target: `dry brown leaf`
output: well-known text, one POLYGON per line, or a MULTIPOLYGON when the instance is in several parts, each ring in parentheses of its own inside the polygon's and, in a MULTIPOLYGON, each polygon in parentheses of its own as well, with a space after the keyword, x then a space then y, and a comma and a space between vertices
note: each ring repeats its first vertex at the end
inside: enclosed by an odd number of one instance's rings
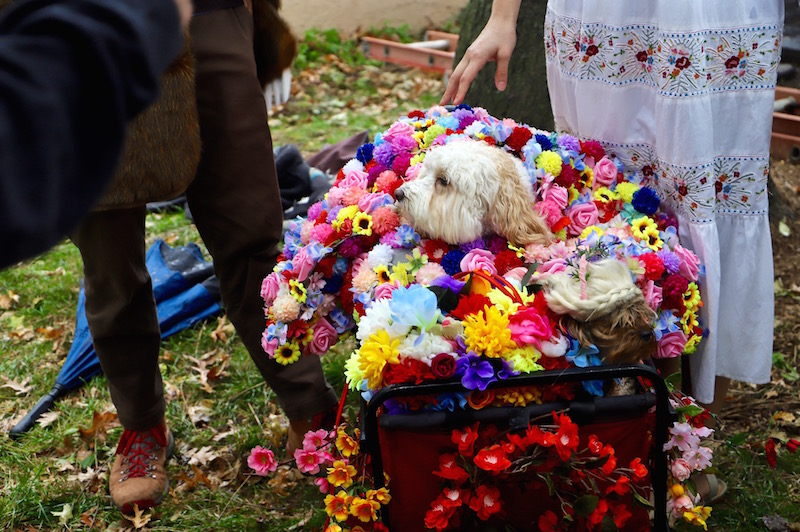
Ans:
POLYGON ((226 342, 230 336, 231 338, 235 332, 235 329, 231 323, 227 321, 226 316, 218 317, 218 324, 216 329, 210 333, 211 339, 216 342, 226 342))
POLYGON ((43 414, 37 419, 37 423, 42 427, 46 427, 55 421, 59 417, 59 412, 55 411, 51 411, 43 414))
POLYGON ((211 446, 205 446, 199 449, 193 448, 182 454, 187 458, 190 465, 207 465, 220 456, 215 452, 211 446))
POLYGON ((765 394, 764 398, 768 399, 777 397, 779 395, 777 391, 773 390, 768 390, 765 394))
POLYGON ((144 510, 140 509, 137 504, 134 504, 134 516, 123 514, 124 518, 132 522, 133 526, 138 530, 146 526, 152 518, 152 514, 148 512, 149 513, 144 513, 144 510))
POLYGON ((10 290, 10 291, 5 294, 0 294, 0 309, 5 310, 9 310, 14 304, 19 302, 19 295, 10 290))
POLYGON ((213 393, 213 389, 210 382, 215 380, 227 374, 226 369, 230 362, 231 358, 229 354, 218 349, 215 349, 206 353, 199 359, 189 356, 187 358, 196 364, 191 368, 196 371, 198 375, 201 387, 208 393, 213 393))
POLYGON ((204 401, 199 404, 190 406, 187 408, 188 412, 187 413, 193 424, 197 427, 203 426, 209 423, 211 419, 210 415, 212 410, 210 405, 204 401))
POLYGON ((192 491, 200 484, 204 484, 210 489, 215 490, 215 485, 209 478, 202 469, 193 464, 192 467, 193 472, 191 476, 181 471, 177 479, 184 482, 177 489, 181 491, 192 491))
POLYGON ((30 377, 27 377, 20 382, 15 380, 11 379, 4 375, 0 376, 4 380, 6 384, 0 385, 0 388, 9 388, 15 391, 16 395, 27 395, 33 388, 33 386, 27 386, 27 383, 30 381, 30 377))
POLYGON ((96 506, 93 509, 83 512, 80 517, 80 522, 85 526, 91 528, 97 527, 102 528, 97 521, 97 514, 100 508, 96 506))
POLYGON ((66 331, 65 327, 56 327, 49 326, 45 327, 36 327, 35 332, 47 339, 51 340, 58 339, 64 335, 66 331))
POLYGON ((781 411, 776 411, 772 417, 773 421, 785 423, 792 424, 797 420, 795 415, 789 412, 781 411))
POLYGON ((79 426, 79 432, 81 437, 84 441, 91 442, 98 439, 101 442, 105 442, 108 429, 118 426, 118 417, 116 413, 110 412, 99 413, 94 410, 92 424, 88 429, 80 428, 79 426))

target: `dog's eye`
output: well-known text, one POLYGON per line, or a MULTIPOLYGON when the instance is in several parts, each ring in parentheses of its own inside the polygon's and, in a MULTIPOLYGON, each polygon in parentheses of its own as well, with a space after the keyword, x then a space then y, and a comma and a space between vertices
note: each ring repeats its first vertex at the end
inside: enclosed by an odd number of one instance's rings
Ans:
POLYGON ((449 181, 446 176, 440 175, 436 178, 437 185, 438 184, 441 186, 445 187, 449 186, 449 181))

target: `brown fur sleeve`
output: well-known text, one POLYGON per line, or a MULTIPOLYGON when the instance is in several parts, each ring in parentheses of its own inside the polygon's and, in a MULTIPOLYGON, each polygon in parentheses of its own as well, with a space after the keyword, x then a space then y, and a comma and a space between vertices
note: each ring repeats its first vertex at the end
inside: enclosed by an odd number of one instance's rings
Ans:
POLYGON ((254 38, 254 50, 259 81, 263 87, 280 76, 285 69, 290 67, 297 53, 297 40, 286 22, 278 13, 280 4, 279 0, 253 0, 254 38))

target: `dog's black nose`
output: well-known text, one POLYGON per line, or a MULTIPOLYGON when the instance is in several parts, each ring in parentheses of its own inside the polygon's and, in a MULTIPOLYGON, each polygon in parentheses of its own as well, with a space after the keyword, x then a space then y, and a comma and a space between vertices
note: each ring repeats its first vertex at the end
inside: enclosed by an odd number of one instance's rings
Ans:
POLYGON ((395 199, 398 201, 402 201, 405 197, 402 187, 401 187, 395 190, 395 199))

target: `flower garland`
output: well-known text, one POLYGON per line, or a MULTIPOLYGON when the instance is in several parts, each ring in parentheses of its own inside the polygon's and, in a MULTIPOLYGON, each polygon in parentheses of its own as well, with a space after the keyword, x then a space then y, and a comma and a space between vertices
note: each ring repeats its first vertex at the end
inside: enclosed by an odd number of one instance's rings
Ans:
MULTIPOLYGON (((261 286, 267 324, 261 341, 266 352, 280 364, 291 364, 303 356, 322 356, 344 334, 354 330, 360 345, 346 363, 347 384, 369 399, 376 390, 391 384, 459 379, 465 391, 436 397, 386 401, 384 408, 388 414, 420 409, 448 410, 505 405, 519 406, 573 398, 582 385, 572 384, 492 390, 487 385, 511 376, 540 370, 601 365, 599 350, 593 345, 582 345, 560 326, 561 316, 549 309, 543 291, 536 288, 536 277, 566 271, 585 282, 587 263, 610 258, 624 263, 655 315, 652 333, 657 341, 656 358, 671 358, 694 351, 704 335, 698 316, 702 304, 698 284, 703 272, 697 255, 679 244, 676 219, 659 211, 660 201, 655 191, 641 184, 641 174, 623 174, 620 162, 606 154, 599 143, 537 130, 508 119, 497 120, 482 109, 459 106, 452 110, 441 107, 411 112, 357 151, 357 156, 343 167, 324 200, 310 207, 307 219, 291 223, 279 262, 261 286), (461 137, 479 140, 518 155, 529 175, 539 212, 558 239, 550 246, 513 247, 501 236, 489 235, 459 246, 423 238, 398 215, 393 191, 418 175, 427 150, 461 137)), ((690 464, 683 455, 670 454, 673 484, 670 510, 673 515, 704 527, 708 510, 683 500, 683 466, 699 471, 711 454, 702 453, 690 464)), ((624 522, 621 505, 594 506, 595 518, 624 522)), ((329 516, 345 518, 344 501, 335 497, 325 503, 329 516)), ((582 382, 585 392, 599 397, 605 393, 603 382, 582 382)), ((479 518, 491 515, 491 507, 474 509, 479 518)), ((711 435, 697 427, 691 441, 711 435)), ((673 439, 685 428, 678 424, 669 431, 673 439)), ((563 427, 572 422, 560 417, 563 427)))

